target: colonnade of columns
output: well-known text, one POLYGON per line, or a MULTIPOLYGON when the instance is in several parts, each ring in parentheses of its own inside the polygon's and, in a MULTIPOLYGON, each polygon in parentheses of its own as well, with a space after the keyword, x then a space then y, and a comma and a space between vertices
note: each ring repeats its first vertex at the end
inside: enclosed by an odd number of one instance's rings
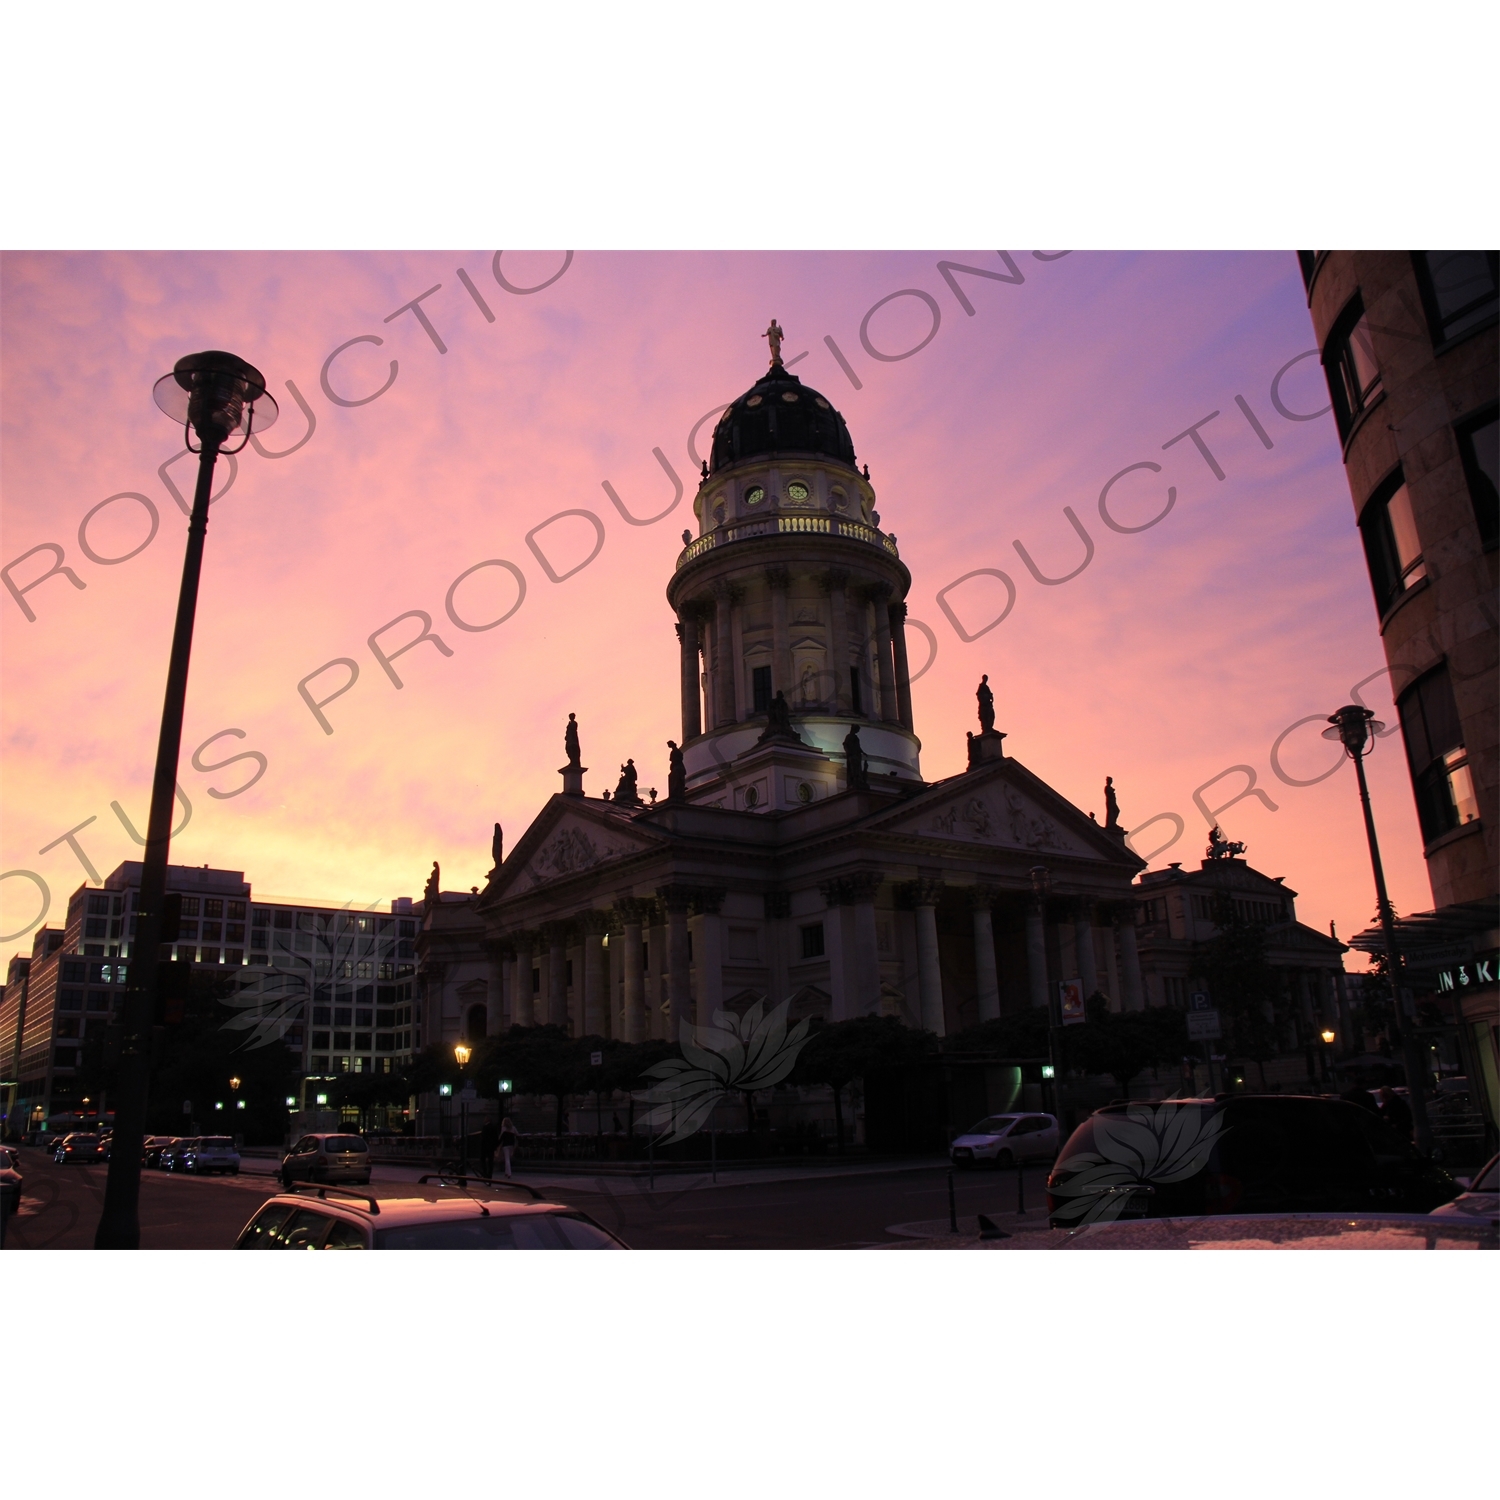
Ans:
MULTIPOLYGON (((887 582, 853 579, 847 570, 829 569, 817 576, 825 602, 826 666, 816 688, 816 707, 846 714, 853 712, 852 668, 860 674, 862 716, 913 730, 910 675, 905 634, 906 605, 891 600, 891 586, 887 582), (849 621, 851 602, 860 610, 863 624, 859 640, 851 643, 849 621), (871 647, 875 663, 874 682, 866 680, 871 647)), ((711 585, 709 596, 685 602, 679 610, 681 720, 684 743, 711 729, 743 722, 754 710, 743 645, 745 585, 722 579, 711 585)), ((773 565, 763 573, 770 597, 772 692, 782 691, 793 708, 802 706, 791 647, 789 599, 792 579, 788 568, 773 565)))
MULTIPOLYGON (((722 889, 678 884, 660 887, 654 897, 622 897, 609 910, 592 910, 533 929, 518 929, 486 945, 493 962, 493 1023, 499 1028, 500 970, 509 965, 509 1024, 555 1024, 575 1032, 638 1042, 652 1037, 677 1038, 684 1023, 706 1024, 722 1001, 722 889), (697 919, 698 952, 694 955, 689 918, 697 919), (569 953, 579 956, 569 983, 569 953), (654 945, 650 966, 645 961, 648 937, 654 945)), ((1072 968, 1088 996, 1102 989, 1095 933, 1113 926, 1110 972, 1118 977, 1117 1007, 1142 1010, 1145 1002, 1130 901, 1101 902, 1086 898, 1025 899, 1026 990, 1030 1005, 1049 1008, 1055 996, 1049 978, 1047 921, 1060 919, 1072 927, 1072 968)), ((885 877, 872 870, 824 881, 825 941, 836 1020, 878 1011, 882 990, 876 899, 885 877)), ((951 890, 939 877, 907 881, 897 888, 898 905, 914 915, 917 995, 908 1010, 922 1027, 942 1037, 947 1029, 936 910, 951 890)), ((969 908, 978 1018, 981 1023, 1000 1018, 1001 976, 996 956, 994 906, 1016 894, 983 884, 951 888, 969 908)), ((772 892, 766 897, 766 920, 789 916, 789 896, 772 892)), ((786 957, 772 940, 772 964, 778 996, 785 985, 786 957)), ((1324 975, 1316 1006, 1319 1015, 1338 1014, 1324 975)))

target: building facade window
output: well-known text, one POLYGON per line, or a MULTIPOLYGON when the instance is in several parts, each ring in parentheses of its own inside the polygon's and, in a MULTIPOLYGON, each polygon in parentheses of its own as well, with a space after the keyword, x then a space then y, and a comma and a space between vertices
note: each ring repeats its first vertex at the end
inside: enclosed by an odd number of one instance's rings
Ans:
POLYGON ((1356 295, 1335 323, 1323 352, 1323 362, 1341 440, 1346 440, 1355 422, 1381 393, 1381 377, 1376 361, 1368 322, 1360 296, 1356 295))
POLYGON ((1500 408, 1493 404, 1454 427, 1482 542, 1489 548, 1500 541, 1500 408))
POLYGON ((801 955, 804 960, 808 960, 823 957, 825 952, 824 939, 824 929, 822 923, 800 927, 801 955))
POLYGON ((1359 523, 1378 614, 1383 616, 1402 595, 1426 576, 1422 547, 1417 531, 1410 495, 1402 474, 1399 470, 1378 488, 1364 506, 1359 523))
POLYGON ((1496 317, 1500 279, 1497 275, 1497 253, 1492 250, 1413 251, 1413 259, 1434 345, 1441 347, 1485 324, 1496 317))
POLYGON ((753 667, 752 675, 753 712, 760 713, 768 711, 772 701, 772 670, 769 665, 753 667))
POLYGON ((1457 708, 1446 665, 1440 665, 1413 683, 1397 700, 1398 708, 1423 838, 1429 843, 1462 824, 1478 819, 1478 808, 1457 708))

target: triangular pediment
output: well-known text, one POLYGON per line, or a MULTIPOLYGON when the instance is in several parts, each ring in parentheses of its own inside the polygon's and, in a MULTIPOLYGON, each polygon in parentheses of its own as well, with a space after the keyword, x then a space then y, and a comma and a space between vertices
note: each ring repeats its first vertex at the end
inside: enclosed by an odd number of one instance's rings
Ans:
POLYGON ((989 763, 941 783, 880 821, 883 830, 948 842, 1019 851, 1038 856, 1053 854, 1141 865, 1140 861, 1120 841, 1013 759, 989 763))
POLYGON ((593 805, 591 799, 577 799, 556 795, 519 841, 484 894, 482 904, 529 893, 534 890, 660 847, 663 839, 634 828, 628 819, 604 804, 593 805))

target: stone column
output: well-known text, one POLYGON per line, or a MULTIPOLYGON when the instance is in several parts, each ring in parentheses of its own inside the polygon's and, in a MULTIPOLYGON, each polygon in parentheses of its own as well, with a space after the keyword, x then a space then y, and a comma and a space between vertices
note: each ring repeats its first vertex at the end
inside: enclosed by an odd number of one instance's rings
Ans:
POLYGON ((1129 1011, 1141 1011, 1147 1008, 1138 950, 1135 917, 1135 902, 1130 900, 1118 903, 1115 909, 1115 917, 1121 966, 1121 977, 1124 1004, 1122 1008, 1129 1011))
POLYGON ((850 694, 847 593, 847 573, 839 569, 831 569, 824 576, 824 586, 829 600, 830 620, 829 648, 833 690, 826 698, 836 712, 848 713, 850 709, 850 694))
POLYGON ((843 882, 845 899, 853 908, 853 924, 852 1001, 849 1014, 855 1016, 878 1014, 880 993, 878 941, 874 903, 875 897, 885 878, 880 873, 860 871, 846 877, 843 882))
POLYGON ((611 1034, 607 958, 602 941, 609 926, 608 913, 591 909, 578 917, 583 949, 583 1034, 608 1038, 611 1034))
POLYGON ((699 674, 699 622, 695 611, 689 606, 684 606, 677 628, 681 649, 681 697, 682 737, 684 744, 702 733, 702 725, 699 674))
POLYGON ((723 965, 724 951, 722 922, 720 911, 726 892, 720 887, 700 887, 695 890, 694 903, 699 919, 699 941, 696 945, 695 963, 698 981, 695 1020, 699 1026, 710 1025, 715 1012, 723 1008, 723 965))
POLYGON ((545 1013, 548 1023, 570 1031, 567 1001, 566 970, 566 948, 569 925, 563 922, 547 922, 541 931, 549 953, 546 971, 545 1013))
POLYGON ((788 974, 788 935, 787 920, 790 915, 791 899, 789 893, 784 891, 768 891, 763 894, 764 912, 767 924, 768 962, 772 975, 770 1005, 773 1008, 789 997, 788 974))
POLYGON ((889 585, 881 584, 872 589, 871 594, 875 617, 878 690, 878 717, 884 722, 899 722, 899 715, 895 675, 892 658, 892 642, 889 597, 891 591, 889 585))
POLYGON ((980 885, 971 888, 967 894, 972 913, 977 984, 978 1018, 981 1023, 998 1019, 1000 1014, 1000 1003, 992 918, 992 906, 997 894, 992 888, 980 885))
POLYGON ((743 722, 749 717, 751 710, 751 698, 743 642, 743 612, 742 607, 743 591, 740 587, 732 585, 730 591, 731 642, 734 696, 734 722, 743 722))
POLYGON ((1051 992, 1048 980, 1045 932, 1045 902, 1034 897, 1028 900, 1026 911, 1026 932, 1029 998, 1033 1008, 1049 1009, 1051 992))
POLYGON ((906 604, 902 602, 889 605, 888 615, 893 651, 898 722, 910 732, 914 728, 909 667, 905 634, 906 604))
POLYGON ((678 883, 657 888, 657 898, 666 911, 667 931, 668 1018, 667 1041, 678 1042, 684 1024, 691 1024, 690 963, 688 953, 688 913, 693 893, 691 887, 678 883))
POLYGON ((1073 913, 1075 948, 1079 979, 1082 983, 1084 998, 1088 998, 1099 990, 1096 956, 1094 946, 1093 911, 1094 902, 1087 898, 1077 898, 1073 904, 1073 913))
POLYGON ((536 936, 533 930, 523 929, 509 934, 513 949, 511 1011, 512 1024, 529 1028, 536 1024, 533 992, 532 988, 533 946, 536 936))
POLYGON ((504 968, 508 952, 506 943, 498 940, 486 940, 483 945, 489 961, 489 970, 486 1000, 486 1034, 493 1037, 503 1031, 502 1005, 504 968))
POLYGON ((773 672, 772 695, 779 691, 784 693, 788 702, 792 701, 794 688, 788 617, 790 575, 785 567, 767 568, 766 578, 770 588, 773 647, 773 672))
POLYGON ((445 1039, 443 1023, 444 1017, 444 982, 448 966, 444 961, 428 962, 424 967, 424 1009, 423 1036, 426 1044, 443 1043, 445 1039))
POLYGON ((624 1008, 624 1040, 628 1043, 637 1043, 647 1039, 642 951, 642 923, 650 919, 651 903, 640 898, 628 897, 617 901, 616 907, 624 927, 622 969, 624 1008))
POLYGON ((922 1026, 940 1037, 946 1034, 935 908, 942 895, 943 884, 940 879, 922 878, 910 883, 908 889, 910 902, 915 910, 922 1026))
POLYGON ((731 592, 727 582, 719 581, 712 585, 715 602, 715 614, 712 643, 713 649, 712 682, 714 702, 713 720, 715 727, 733 723, 735 718, 735 676, 732 652, 731 592))

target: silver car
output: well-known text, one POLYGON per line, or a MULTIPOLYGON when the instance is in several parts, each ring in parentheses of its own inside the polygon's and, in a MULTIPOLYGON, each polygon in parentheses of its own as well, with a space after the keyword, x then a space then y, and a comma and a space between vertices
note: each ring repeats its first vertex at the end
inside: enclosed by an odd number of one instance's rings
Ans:
POLYGON ((201 1175, 211 1173, 239 1175, 241 1159, 232 1136, 208 1136, 189 1140, 174 1162, 174 1169, 201 1175))
POLYGON ((1005 1168, 1028 1162, 1043 1162, 1049 1166, 1055 1159, 1060 1145, 1057 1119, 1049 1114, 1031 1113, 1015 1113, 989 1116, 952 1141, 950 1156, 955 1166, 969 1167, 983 1163, 1005 1168))
POLYGON ((1456 1199, 1433 1210, 1433 1217, 1473 1219, 1495 1226, 1500 1225, 1500 1156, 1492 1158, 1468 1183, 1462 1177, 1455 1179, 1464 1190, 1456 1199))
POLYGON ((303 1135, 282 1158, 280 1176, 283 1187, 290 1189, 295 1182, 334 1183, 364 1185, 370 1182, 371 1163, 368 1146, 362 1137, 345 1133, 303 1135))

